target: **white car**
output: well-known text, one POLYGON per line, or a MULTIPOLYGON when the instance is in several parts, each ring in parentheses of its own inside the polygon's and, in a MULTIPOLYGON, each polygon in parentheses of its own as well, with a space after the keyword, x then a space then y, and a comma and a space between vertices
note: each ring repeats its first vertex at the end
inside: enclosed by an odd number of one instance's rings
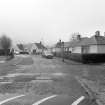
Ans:
POLYGON ((17 51, 14 51, 14 55, 15 54, 17 55, 21 53, 17 51))
POLYGON ((51 59, 53 58, 53 54, 49 51, 44 51, 42 54, 42 56, 46 58, 51 59))

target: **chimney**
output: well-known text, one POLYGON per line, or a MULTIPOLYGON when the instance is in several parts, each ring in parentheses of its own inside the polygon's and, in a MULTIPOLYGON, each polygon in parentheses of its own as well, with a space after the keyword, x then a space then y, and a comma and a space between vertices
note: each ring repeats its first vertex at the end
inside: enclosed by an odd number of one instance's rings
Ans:
POLYGON ((95 34, 95 36, 100 36, 100 31, 96 31, 95 34))
POLYGON ((77 40, 81 40, 81 35, 78 34, 77 36, 77 40))
POLYGON ((61 43, 61 39, 60 38, 59 43, 61 43))
POLYGON ((104 33, 104 38, 105 36, 105 31, 104 33))
POLYGON ((42 44, 41 40, 40 42, 40 46, 42 44))

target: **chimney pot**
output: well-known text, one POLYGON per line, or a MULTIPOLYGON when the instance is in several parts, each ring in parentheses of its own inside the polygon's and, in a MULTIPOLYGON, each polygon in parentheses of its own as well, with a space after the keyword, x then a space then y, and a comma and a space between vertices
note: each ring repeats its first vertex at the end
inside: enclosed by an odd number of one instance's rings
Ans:
POLYGON ((104 35, 105 37, 105 33, 104 31, 104 35))
POLYGON ((77 40, 81 40, 81 35, 78 34, 77 36, 77 40))
POLYGON ((100 36, 100 31, 96 31, 95 34, 95 36, 100 36))

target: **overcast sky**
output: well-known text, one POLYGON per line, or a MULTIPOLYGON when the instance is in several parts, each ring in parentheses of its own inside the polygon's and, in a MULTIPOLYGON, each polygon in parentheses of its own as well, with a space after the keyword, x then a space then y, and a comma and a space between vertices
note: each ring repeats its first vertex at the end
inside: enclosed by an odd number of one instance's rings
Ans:
POLYGON ((65 41, 67 41, 70 39, 70 35, 74 32, 79 32, 84 36, 89 36, 93 35, 96 30, 100 30, 102 34, 105 30, 105 0, 0 0, 0 35, 5 34, 11 37, 14 41, 19 42, 37 42, 41 40, 42 40, 46 43, 50 44, 54 43, 58 40, 61 39, 65 41))

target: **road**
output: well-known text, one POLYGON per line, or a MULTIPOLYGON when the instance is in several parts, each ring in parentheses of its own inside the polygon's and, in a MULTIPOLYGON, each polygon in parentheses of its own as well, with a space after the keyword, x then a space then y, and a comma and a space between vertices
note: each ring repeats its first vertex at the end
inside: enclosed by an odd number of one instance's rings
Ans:
MULTIPOLYGON (((13 98, 8 101, 9 98, 1 101, 1 104, 4 100, 3 105, 13 105, 17 104, 14 102, 20 103, 24 103, 28 105, 65 105, 71 105, 69 104, 75 105, 90 105, 90 102, 88 98, 89 98, 85 91, 78 82, 75 77, 78 76, 84 75, 88 75, 87 72, 83 72, 83 68, 85 67, 80 65, 82 64, 78 63, 65 61, 66 62, 62 62, 62 60, 57 58, 51 59, 42 58, 41 56, 32 56, 32 58, 34 62, 34 64, 27 66, 26 67, 22 72, 29 73, 39 73, 40 75, 41 76, 37 77, 37 84, 34 84, 36 86, 33 86, 27 93, 21 94, 25 96, 23 96, 19 98, 13 98), (80 101, 82 101, 82 103, 80 104, 75 104, 74 102, 80 98, 83 97, 85 98, 80 101), (47 99, 45 98, 51 97, 51 99, 47 99), (81 69, 77 67, 81 66, 82 69, 81 69), (84 103, 82 100, 86 100, 85 101, 84 103), (12 103, 14 104, 9 104, 12 103)), ((97 104, 93 104, 91 105, 95 105, 97 104)), ((34 82, 36 83, 36 81, 34 82)))
POLYGON ((11 98, 8 99, 0 102, 0 105, 97 105, 96 102, 92 101, 91 100, 84 97, 85 96, 78 97, 78 99, 74 99, 72 96, 64 95, 50 95, 52 96, 42 95, 29 94, 27 95, 22 95, 11 98))

